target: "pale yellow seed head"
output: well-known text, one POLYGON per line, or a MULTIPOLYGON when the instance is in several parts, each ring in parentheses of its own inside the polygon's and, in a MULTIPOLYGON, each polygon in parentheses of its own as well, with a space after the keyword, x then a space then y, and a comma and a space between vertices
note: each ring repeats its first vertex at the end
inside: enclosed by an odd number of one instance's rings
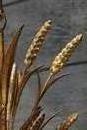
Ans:
POLYGON ((74 123, 78 118, 78 113, 75 113, 71 114, 71 115, 67 117, 67 119, 63 121, 59 126, 58 124, 57 130, 67 130, 73 125, 71 124, 75 124, 74 123))
POLYGON ((32 66, 33 62, 35 59, 39 51, 42 46, 44 41, 47 34, 51 28, 51 22, 52 24, 51 20, 49 20, 45 22, 36 34, 34 38, 31 43, 31 44, 28 49, 26 55, 24 62, 25 64, 30 66, 31 64, 32 66))
POLYGON ((82 34, 77 35, 75 38, 74 38, 68 43, 66 44, 65 48, 63 48, 61 52, 57 55, 52 63, 51 68, 50 66, 50 70, 51 74, 55 74, 59 72, 60 70, 61 72, 61 70, 66 63, 69 59, 73 52, 74 52, 75 48, 77 48, 80 43, 80 42, 82 38, 82 34))
POLYGON ((68 117, 67 121, 70 121, 72 124, 78 117, 78 113, 74 113, 68 117))

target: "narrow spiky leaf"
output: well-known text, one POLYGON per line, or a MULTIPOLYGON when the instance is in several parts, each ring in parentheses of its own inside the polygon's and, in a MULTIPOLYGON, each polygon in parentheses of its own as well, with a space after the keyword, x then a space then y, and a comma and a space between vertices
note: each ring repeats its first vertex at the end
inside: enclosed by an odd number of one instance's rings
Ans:
POLYGON ((13 38, 10 45, 9 46, 6 53, 6 57, 4 62, 3 71, 2 77, 2 81, 3 93, 2 91, 3 95, 3 104, 6 104, 7 101, 5 100, 8 99, 9 84, 10 78, 12 67, 14 60, 15 53, 18 41, 19 37, 20 37, 23 26, 20 28, 19 28, 18 32, 16 34, 13 38), (7 95, 7 99, 6 97, 7 95))
POLYGON ((35 108, 33 112, 32 110, 32 112, 28 119, 27 119, 23 125, 20 129, 21 130, 26 130, 24 129, 28 130, 32 127, 33 123, 39 116, 42 110, 42 108, 41 107, 37 107, 36 110, 35 108))
POLYGON ((35 99, 36 103, 41 93, 41 78, 39 72, 37 70, 36 74, 37 74, 38 86, 36 97, 36 101, 35 99))
POLYGON ((53 119, 59 114, 57 113, 53 115, 42 124, 41 129, 41 130, 53 119))
POLYGON ((29 128, 27 129, 30 130, 39 130, 42 125, 43 122, 45 118, 45 114, 40 114, 32 124, 33 125, 29 128))
POLYGON ((13 106, 15 99, 16 101, 16 94, 15 96, 17 87, 17 80, 16 82, 17 76, 17 68, 15 63, 14 63, 12 68, 10 80, 9 92, 8 99, 9 103, 8 101, 8 105, 10 108, 9 107, 10 111, 10 114, 12 112, 13 108, 14 104, 13 106))
POLYGON ((15 108, 16 110, 20 101, 20 98, 22 94, 24 88, 27 82, 31 76, 32 75, 38 71, 44 71, 44 70, 43 66, 39 66, 41 67, 38 67, 32 70, 27 72, 26 74, 21 76, 21 80, 18 85, 19 89, 18 87, 17 94, 17 99, 15 103, 15 108), (41 68, 42 68, 42 69, 41 70, 41 68))
POLYGON ((42 89, 41 93, 37 102, 39 103, 40 101, 43 97, 49 88, 51 88, 54 83, 60 79, 64 78, 66 76, 70 74, 64 74, 59 76, 58 77, 52 80, 51 81, 51 77, 48 77, 48 78, 43 88, 42 89))

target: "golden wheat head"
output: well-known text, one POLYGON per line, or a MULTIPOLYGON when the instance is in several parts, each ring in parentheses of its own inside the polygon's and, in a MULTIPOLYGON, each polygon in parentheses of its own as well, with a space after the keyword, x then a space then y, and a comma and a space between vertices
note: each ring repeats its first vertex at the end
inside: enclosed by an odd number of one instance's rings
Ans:
POLYGON ((24 62, 25 64, 30 66, 30 64, 31 66, 36 57, 40 49, 41 48, 47 34, 51 28, 51 20, 48 20, 48 22, 47 20, 39 30, 32 41, 30 47, 28 48, 24 62))
POLYGON ((75 38, 74 38, 66 45, 64 49, 62 49, 62 51, 57 55, 52 63, 51 67, 50 68, 51 74, 54 74, 59 72, 63 67, 69 59, 72 54, 74 51, 79 45, 82 38, 82 34, 77 35, 75 38))
POLYGON ((71 124, 75 124, 74 123, 78 118, 78 113, 73 113, 72 115, 68 116, 68 118, 62 123, 58 126, 57 130, 67 130, 73 125, 71 124))

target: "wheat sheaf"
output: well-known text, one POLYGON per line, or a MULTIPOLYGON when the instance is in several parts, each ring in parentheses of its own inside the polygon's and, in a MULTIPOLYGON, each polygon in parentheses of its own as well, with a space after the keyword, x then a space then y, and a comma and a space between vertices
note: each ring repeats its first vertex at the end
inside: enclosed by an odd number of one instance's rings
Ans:
MULTIPOLYGON (((33 105, 33 108, 30 108, 31 112, 25 122, 20 126, 19 130, 43 130, 45 127, 49 122, 51 120, 56 116, 58 116, 58 113, 54 114, 48 118, 47 119, 46 114, 43 110, 43 108, 41 104, 42 99, 46 93, 52 86, 55 82, 67 75, 67 74, 60 75, 59 73, 63 68, 75 50, 80 44, 83 36, 83 34, 79 34, 77 35, 69 42, 66 45, 61 51, 62 52, 58 53, 50 65, 47 68, 45 65, 36 67, 34 66, 36 58, 37 58, 38 54, 40 51, 49 31, 51 30, 52 26, 52 21, 50 20, 45 21, 39 29, 33 39, 29 43, 27 51, 25 57, 25 59, 23 59, 23 64, 24 68, 22 70, 20 66, 17 67, 17 64, 15 60, 15 56, 18 43, 20 37, 24 26, 23 24, 20 28, 18 28, 11 40, 10 44, 5 44, 5 28, 7 24, 7 16, 6 16, 3 8, 2 1, 0 1, 0 130, 14 130, 15 116, 16 118, 17 109, 19 105, 24 88, 26 87, 26 83, 28 82, 32 75, 36 74, 38 83, 37 84, 37 91, 35 101, 33 105), (41 80, 41 76, 42 72, 46 73, 44 72, 48 71, 48 77, 44 83, 42 84, 41 80)), ((74 113, 71 115, 67 117, 61 124, 56 127, 57 130, 68 130, 77 119, 78 115, 78 113, 74 113)))

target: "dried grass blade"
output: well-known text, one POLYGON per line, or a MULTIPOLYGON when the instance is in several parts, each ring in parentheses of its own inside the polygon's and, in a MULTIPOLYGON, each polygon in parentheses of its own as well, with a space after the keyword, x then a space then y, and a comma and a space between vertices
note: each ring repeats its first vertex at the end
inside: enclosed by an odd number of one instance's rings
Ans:
POLYGON ((4 60, 4 36, 3 32, 4 34, 3 30, 0 30, 0 71, 2 71, 3 64, 4 60))
POLYGON ((3 67, 4 59, 4 34, 2 33, 4 33, 2 29, 0 31, 0 103, 2 103, 2 85, 1 83, 2 79, 2 75, 1 77, 3 67))
POLYGON ((29 130, 39 130, 42 125, 45 118, 45 114, 40 114, 33 123, 29 130))
POLYGON ((18 32, 16 34, 13 38, 11 43, 8 48, 6 54, 6 58, 4 62, 3 71, 2 77, 2 81, 3 93, 2 91, 3 95, 3 103, 6 104, 7 104, 8 95, 9 89, 9 84, 10 78, 12 67, 14 60, 15 53, 18 41, 21 34, 21 33, 23 26, 20 28, 19 28, 18 32))
POLYGON ((55 114, 50 117, 50 118, 45 121, 41 127, 41 130, 53 119, 57 116, 58 116, 58 113, 55 114))
POLYGON ((17 68, 15 63, 14 63, 12 68, 10 80, 9 90, 8 97, 7 110, 7 120, 9 121, 7 125, 8 129, 11 129, 12 125, 13 122, 12 122, 14 119, 13 114, 14 106, 15 106, 14 103, 17 97, 17 95, 15 95, 17 87, 18 87, 17 82, 17 68), (11 122, 9 120, 13 120, 11 122), (13 119, 12 119, 12 118, 13 118, 13 119))
POLYGON ((47 87, 46 91, 57 81, 65 77, 70 75, 68 72, 67 74, 63 74, 55 78, 48 83, 48 87, 47 87))
POLYGON ((19 91, 18 84, 18 75, 16 75, 16 80, 14 81, 16 81, 15 85, 14 94, 12 98, 12 102, 11 106, 12 104, 11 109, 11 114, 12 122, 12 126, 11 124, 12 130, 13 130, 14 126, 15 117, 17 110, 16 101, 17 103, 19 91))
POLYGON ((27 119, 23 125, 20 129, 21 130, 29 129, 32 125, 33 123, 37 118, 40 114, 42 110, 42 108, 40 106, 38 107, 33 111, 32 112, 28 119, 27 119))
POLYGON ((48 78, 43 88, 42 89, 41 94, 37 102, 37 105, 39 103, 49 88, 52 87, 52 86, 57 80, 61 79, 66 76, 70 74, 64 74, 62 75, 61 75, 56 78, 52 80, 51 81, 51 77, 48 78))
POLYGON ((10 105, 10 114, 12 112, 13 108, 14 104, 13 106, 15 99, 16 101, 16 91, 18 87, 17 84, 18 84, 17 81, 17 75, 18 77, 17 72, 17 68, 15 63, 14 62, 12 69, 10 80, 10 84, 9 93, 10 96, 8 100, 10 102, 9 107, 10 105))
POLYGON ((24 88, 27 82, 31 76, 33 74, 40 70, 40 72, 42 67, 43 69, 43 66, 39 66, 41 67, 38 67, 34 69, 30 72, 29 70, 26 74, 27 75, 22 75, 20 83, 18 85, 19 87, 19 91, 17 91, 17 99, 15 104, 16 108, 15 108, 16 110, 20 101, 20 98, 22 94, 24 88))
POLYGON ((41 93, 41 78, 39 72, 38 71, 36 72, 38 83, 38 88, 37 92, 36 103, 41 93))

